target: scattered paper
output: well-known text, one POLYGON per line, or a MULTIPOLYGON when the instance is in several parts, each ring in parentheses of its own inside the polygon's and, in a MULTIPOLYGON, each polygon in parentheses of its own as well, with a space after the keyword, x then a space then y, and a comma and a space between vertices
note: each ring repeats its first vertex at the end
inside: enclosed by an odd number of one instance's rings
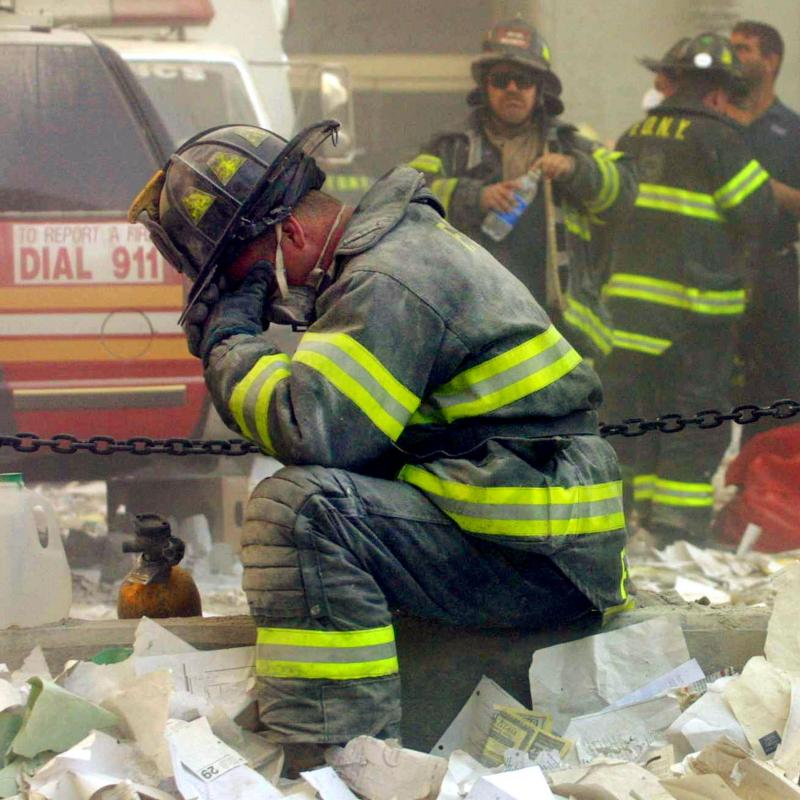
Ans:
POLYGON ((31 688, 22 726, 12 742, 11 748, 16 755, 30 758, 44 751, 63 752, 86 737, 92 730, 115 729, 119 721, 115 715, 63 689, 50 681, 32 677, 29 681, 31 688))
POLYGON ((575 718, 571 722, 564 734, 566 738, 575 742, 575 755, 579 764, 587 764, 598 758, 606 757, 638 762, 653 745, 662 741, 665 732, 681 713, 678 701, 671 697, 659 697, 642 703, 575 718))
POLYGON ((637 690, 611 703, 610 708, 618 708, 651 699, 666 693, 670 690, 688 686, 704 679, 705 675, 695 658, 691 659, 673 670, 659 677, 637 690))
POLYGON ((59 676, 57 683, 65 689, 86 699, 98 705, 109 696, 117 692, 127 683, 136 677, 133 662, 131 658, 113 664, 101 665, 88 661, 81 661, 73 663, 59 676))
POLYGON ((190 723, 172 719, 167 726, 167 736, 176 786, 185 800, 244 800, 252 797, 261 800, 282 800, 283 796, 269 781, 246 765, 242 757, 214 736, 206 719, 202 717, 190 723))
POLYGON ((569 752, 572 743, 551 733, 551 719, 546 713, 516 709, 512 707, 497 707, 480 760, 488 766, 497 766, 504 763, 506 751, 510 748, 526 752, 534 756, 540 752, 556 750, 562 758, 569 752))
POLYGON ((10 682, 6 680, 0 679, 0 712, 10 708, 24 704, 24 700, 21 691, 10 682))
POLYGON ((666 733, 668 740, 673 743, 678 757, 682 758, 689 753, 698 751, 723 737, 727 737, 744 749, 749 746, 743 729, 724 697, 725 686, 738 677, 726 677, 718 680, 708 686, 706 693, 686 709, 669 728, 666 733))
POLYGON ((775 753, 774 760, 775 765, 782 769, 789 780, 796 784, 800 778, 800 675, 792 675, 790 679, 791 683, 789 715, 781 736, 782 741, 775 753))
POLYGON ((769 620, 764 651, 767 659, 773 665, 790 673, 800 673, 800 626, 797 621, 800 617, 800 564, 795 564, 788 568, 775 579, 776 594, 772 613, 769 620))
POLYGON ((663 780, 662 784, 670 793, 675 800, 741 800, 719 775, 691 775, 678 779, 674 778, 663 780))
POLYGON ((485 767, 467 753, 459 749, 450 754, 447 771, 443 779, 437 800, 463 800, 468 794, 474 785, 481 777, 491 774, 496 771, 485 767))
POLYGON ((323 800, 358 800, 356 797, 337 774, 331 766, 319 769, 300 773, 302 778, 314 788, 323 800))
POLYGON ((624 628, 539 650, 534 653, 529 674, 532 700, 537 707, 545 708, 553 715, 553 729, 562 734, 572 718, 597 712, 691 660, 682 631, 676 619, 661 617, 624 628))
POLYGON ((368 800, 423 800, 438 791, 447 770, 447 761, 443 758, 403 748, 397 742, 380 740, 367 736, 360 736, 353 739, 343 748, 338 748, 326 757, 339 775, 351 789, 368 800))
POLYGON ((603 759, 590 765, 553 772, 548 775, 552 789, 560 794, 574 797, 578 800, 593 800, 601 797, 608 800, 630 800, 635 797, 641 800, 673 800, 669 793, 662 787, 658 778, 647 770, 635 764, 615 760, 603 759))
POLYGON ((52 680, 52 676, 41 648, 37 644, 26 658, 20 668, 12 673, 11 678, 11 683, 18 687, 24 686, 30 678, 36 677, 47 680, 52 680))
POLYGON ((254 665, 255 647, 240 647, 228 649, 208 651, 195 651, 185 653, 139 657, 134 660, 137 676, 165 669, 172 671, 174 689, 197 695, 223 708, 230 717, 234 718, 251 703, 250 692, 255 683, 254 665))
POLYGON ((750 658, 741 675, 725 686, 724 696, 742 727, 750 745, 759 757, 771 758, 781 743, 781 736, 788 720, 791 695, 791 681, 786 673, 771 664, 761 656, 750 658))
POLYGON ((743 800, 800 800, 800 787, 788 780, 769 764, 752 758, 747 758, 738 762, 733 771, 731 777, 737 795, 743 800))
POLYGON ((707 599, 710 605, 724 605, 731 602, 731 594, 720 589, 708 582, 696 580, 679 575, 676 579, 674 590, 687 602, 694 602, 703 598, 707 599))
POLYGON ((149 656, 172 655, 194 652, 198 651, 195 647, 152 620, 144 616, 136 627, 133 648, 133 657, 140 658, 149 656))
POLYGON ((524 706, 488 677, 483 676, 468 700, 432 750, 432 754, 448 758, 455 750, 462 750, 476 759, 480 759, 496 712, 495 706, 505 706, 525 710, 524 706))
POLYGON ((467 796, 467 800, 547 800, 554 797, 541 769, 537 765, 525 769, 481 777, 475 784, 467 796))

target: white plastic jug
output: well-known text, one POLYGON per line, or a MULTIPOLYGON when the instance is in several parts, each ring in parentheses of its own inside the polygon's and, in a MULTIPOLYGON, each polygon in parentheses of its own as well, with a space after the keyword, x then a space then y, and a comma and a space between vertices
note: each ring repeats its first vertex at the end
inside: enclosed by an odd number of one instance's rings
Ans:
POLYGON ((14 625, 33 626, 55 622, 69 615, 72 598, 71 576, 55 511, 46 499, 25 487, 20 473, 0 474, 0 629, 14 625))

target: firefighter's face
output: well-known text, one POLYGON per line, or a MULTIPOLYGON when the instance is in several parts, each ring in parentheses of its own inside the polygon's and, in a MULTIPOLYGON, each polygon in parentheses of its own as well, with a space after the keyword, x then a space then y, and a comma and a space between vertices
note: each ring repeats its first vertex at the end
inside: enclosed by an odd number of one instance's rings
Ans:
POLYGON ((513 62, 501 62, 492 66, 486 76, 486 89, 489 107, 493 115, 507 125, 519 125, 527 121, 531 116, 536 103, 537 91, 534 71, 513 62))

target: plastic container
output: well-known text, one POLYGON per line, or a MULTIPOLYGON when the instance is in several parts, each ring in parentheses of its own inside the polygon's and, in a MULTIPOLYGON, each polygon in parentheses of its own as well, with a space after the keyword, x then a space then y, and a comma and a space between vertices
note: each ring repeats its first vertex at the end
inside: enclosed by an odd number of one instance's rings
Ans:
POLYGON ((483 221, 481 229, 484 234, 495 241, 502 241, 510 232, 519 220, 525 210, 535 198, 537 194, 541 176, 539 169, 529 171, 519 179, 519 187, 515 193, 516 203, 513 209, 507 212, 489 211, 483 221))
POLYGON ((12 626, 33 626, 56 622, 68 616, 72 599, 71 576, 55 511, 47 500, 24 486, 22 475, 18 473, 0 474, 0 629, 12 626))

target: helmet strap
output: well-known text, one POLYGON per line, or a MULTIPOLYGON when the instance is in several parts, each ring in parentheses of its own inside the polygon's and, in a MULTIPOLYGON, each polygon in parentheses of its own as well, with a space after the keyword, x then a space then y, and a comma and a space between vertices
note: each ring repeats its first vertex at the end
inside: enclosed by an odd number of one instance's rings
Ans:
POLYGON ((282 248, 282 240, 283 234, 282 223, 278 222, 275 226, 276 236, 276 250, 275 261, 276 279, 280 296, 285 299, 288 295, 289 291, 282 248))
POLYGON ((322 268, 323 261, 334 233, 338 230, 340 222, 345 211, 345 206, 342 205, 334 220, 330 226, 326 237, 314 266, 307 277, 305 284, 313 287, 318 290, 326 276, 330 271, 330 267, 333 263, 333 258, 327 268, 322 268))

